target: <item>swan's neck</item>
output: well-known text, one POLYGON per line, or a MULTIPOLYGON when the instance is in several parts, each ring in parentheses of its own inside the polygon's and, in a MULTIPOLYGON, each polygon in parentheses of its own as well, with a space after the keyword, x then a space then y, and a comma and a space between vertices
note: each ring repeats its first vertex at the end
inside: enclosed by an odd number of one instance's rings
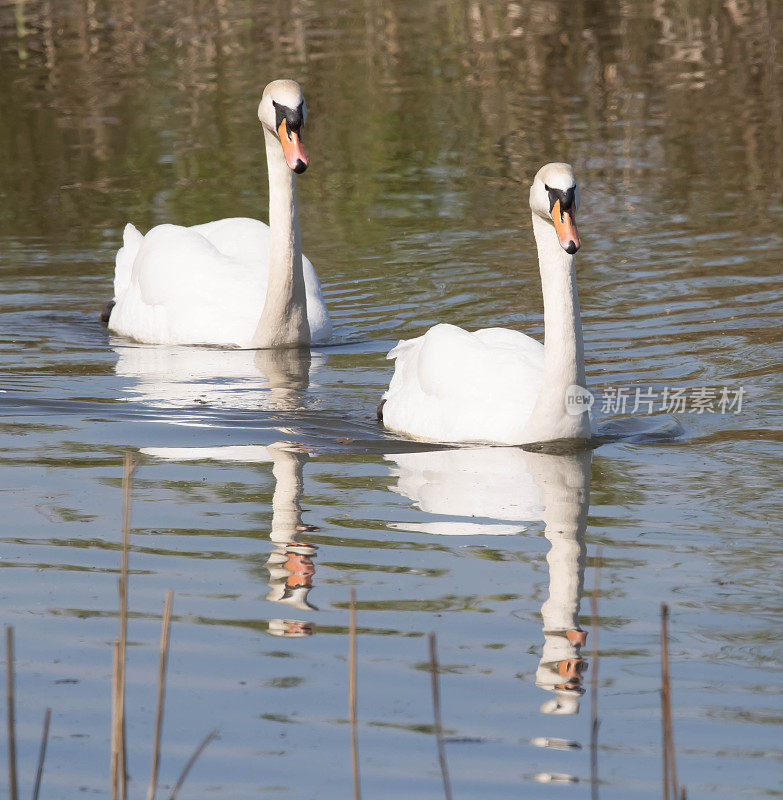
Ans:
POLYGON ((567 391, 572 385, 586 388, 584 360, 584 350, 574 262, 574 256, 568 254, 560 247, 554 227, 534 213, 533 225, 538 251, 544 305, 545 349, 542 383, 533 412, 525 428, 526 441, 533 442, 567 438, 590 438, 589 414, 570 415, 566 410, 565 400, 567 391))
POLYGON ((309 345, 310 338, 302 260, 301 242, 296 200, 295 175, 288 166, 279 142, 273 134, 264 129, 269 177, 269 221, 271 245, 268 266, 268 280, 264 307, 250 346, 262 348, 309 345))

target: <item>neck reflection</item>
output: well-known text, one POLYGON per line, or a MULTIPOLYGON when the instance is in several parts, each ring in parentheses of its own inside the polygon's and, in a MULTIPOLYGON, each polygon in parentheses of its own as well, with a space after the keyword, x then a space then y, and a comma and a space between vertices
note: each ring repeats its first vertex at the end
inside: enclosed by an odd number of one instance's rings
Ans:
MULTIPOLYGON (((273 473, 276 483, 273 498, 273 515, 270 539, 274 546, 267 561, 270 590, 266 598, 301 611, 318 610, 308 599, 315 573, 315 564, 313 560, 317 547, 303 540, 301 534, 319 529, 302 523, 301 499, 303 492, 303 466, 310 455, 297 446, 286 443, 276 443, 268 448, 273 464, 273 473)), ((270 620, 270 633, 287 636, 311 635, 312 624, 294 620, 270 620)))
MULTIPOLYGON (((303 471, 310 454, 307 449, 289 442, 276 442, 268 446, 246 445, 193 448, 144 448, 140 451, 146 455, 168 460, 185 461, 213 460, 252 463, 271 463, 275 484, 272 501, 272 519, 270 537, 273 547, 266 562, 269 590, 266 599, 298 611, 314 611, 319 610, 309 600, 309 594, 314 585, 316 545, 306 542, 306 533, 319 531, 317 527, 302 523, 301 499, 303 492, 303 471)), ((313 635, 313 623, 302 619, 274 618, 268 621, 268 632, 273 635, 288 637, 299 637, 313 635)))
POLYGON ((531 463, 534 479, 541 490, 544 512, 542 516, 545 526, 544 534, 551 544, 547 557, 549 568, 549 596, 542 606, 544 642, 541 659, 536 674, 536 685, 553 693, 553 697, 542 705, 541 712, 551 714, 576 714, 579 709, 579 699, 584 692, 582 676, 588 665, 580 654, 588 635, 579 627, 579 613, 583 588, 585 561, 585 534, 588 511, 591 451, 572 456, 553 456, 534 454, 540 457, 531 463))

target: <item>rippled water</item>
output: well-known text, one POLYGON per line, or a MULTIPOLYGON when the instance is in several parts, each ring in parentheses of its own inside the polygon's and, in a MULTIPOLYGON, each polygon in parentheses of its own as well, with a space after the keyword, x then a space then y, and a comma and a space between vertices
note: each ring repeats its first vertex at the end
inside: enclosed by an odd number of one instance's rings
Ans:
POLYGON ((590 700, 579 693, 595 670, 593 632, 580 652, 564 632, 598 625, 599 793, 604 798, 660 798, 659 608, 670 604, 678 776, 692 797, 783 797, 780 692, 780 299, 783 137, 780 8, 762 0, 714 2, 332 2, 0 2, 0 257, 4 289, 0 302, 2 565, 2 617, 16 630, 18 742, 23 795, 30 790, 44 708, 54 709, 42 797, 71 798, 79 791, 108 797, 110 644, 117 632, 121 460, 128 449, 140 463, 133 485, 128 716, 133 796, 141 796, 149 766, 160 616, 165 589, 175 590, 171 669, 164 732, 162 782, 170 786, 203 733, 221 728, 187 781, 187 797, 346 797, 351 791, 347 690, 348 589, 359 597, 359 763, 366 797, 442 797, 432 725, 426 633, 437 631, 447 752, 455 797, 588 797, 590 700), (554 158, 573 162, 582 186, 578 272, 590 386, 604 401, 618 385, 661 395, 665 388, 744 390, 741 413, 609 413, 607 442, 591 453, 555 455, 494 448, 427 449, 383 433, 374 410, 391 374, 386 350, 437 321, 518 327, 541 337, 542 309, 526 195, 537 166, 554 158), (255 107, 265 82, 285 75, 301 80, 310 110, 306 134, 312 168, 297 181, 304 244, 321 277, 340 343, 307 355, 138 346, 109 336, 96 312, 108 296, 123 224, 194 223, 234 214, 266 217, 266 173, 255 107), (592 620, 589 598, 598 579, 598 618, 592 620))

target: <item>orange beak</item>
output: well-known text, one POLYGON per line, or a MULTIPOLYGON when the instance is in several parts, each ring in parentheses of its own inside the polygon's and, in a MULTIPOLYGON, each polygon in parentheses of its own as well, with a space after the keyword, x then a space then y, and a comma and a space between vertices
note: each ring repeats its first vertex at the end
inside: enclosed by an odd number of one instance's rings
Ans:
POLYGON ((278 131, 284 154, 289 167, 296 173, 303 173, 309 164, 309 162, 306 152, 297 132, 289 130, 285 117, 280 124, 278 131))
POLYGON ((563 212, 561 208, 560 200, 556 200, 552 209, 551 214, 559 240, 561 247, 570 254, 576 253, 580 246, 580 240, 574 217, 574 213, 573 209, 563 212))

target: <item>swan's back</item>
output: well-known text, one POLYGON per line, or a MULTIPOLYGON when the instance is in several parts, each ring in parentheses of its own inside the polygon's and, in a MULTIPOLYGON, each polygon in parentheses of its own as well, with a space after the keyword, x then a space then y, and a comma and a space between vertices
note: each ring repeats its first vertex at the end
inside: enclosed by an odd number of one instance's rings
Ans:
POLYGON ((404 432, 417 438, 450 442, 492 442, 513 444, 518 441, 525 423, 531 414, 540 388, 543 365, 543 345, 520 332, 496 328, 481 330, 471 333, 452 325, 438 324, 416 339, 400 342, 387 356, 396 360, 394 373, 383 408, 384 423, 387 428, 404 432))

